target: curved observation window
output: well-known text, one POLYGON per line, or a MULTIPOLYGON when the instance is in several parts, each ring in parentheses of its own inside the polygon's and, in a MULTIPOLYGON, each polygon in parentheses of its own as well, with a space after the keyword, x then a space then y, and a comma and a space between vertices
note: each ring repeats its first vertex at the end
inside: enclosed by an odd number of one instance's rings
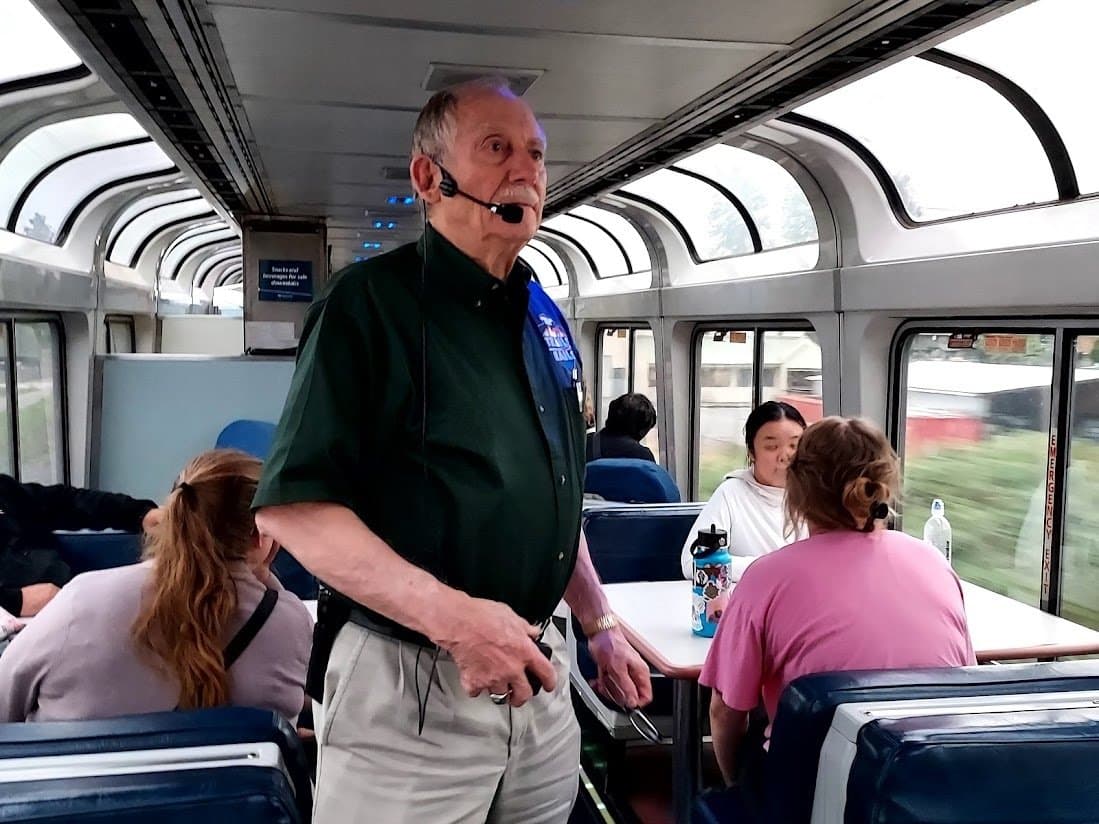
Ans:
POLYGON ((160 278, 175 279, 178 275, 180 266, 193 251, 207 245, 226 242, 233 239, 236 235, 235 231, 227 226, 206 231, 195 231, 187 236, 176 241, 162 259, 159 274, 160 278))
POLYGON ((1007 100, 986 84, 954 70, 917 58, 909 58, 800 107, 796 112, 838 128, 861 142, 882 164, 896 188, 909 218, 915 221, 929 221, 1055 200, 1058 194, 1047 155, 1029 124, 1007 100))
POLYGON ((669 170, 660 170, 622 186, 624 192, 645 198, 670 213, 682 226, 697 258, 702 261, 754 253, 754 247, 749 229, 733 203, 712 185, 684 174, 669 170))
POLYGON ((135 254, 148 238, 155 234, 166 225, 188 218, 209 214, 211 210, 207 202, 199 197, 181 202, 170 203, 152 208, 134 217, 109 245, 111 261, 126 266, 132 265, 135 254))
POLYGON ((606 230, 599 226, 579 218, 566 214, 556 216, 543 222, 546 229, 557 231, 567 236, 586 251, 594 263, 596 277, 609 277, 631 273, 629 263, 623 251, 606 230))
POLYGON ((0 84, 69 69, 81 65, 81 60, 29 0, 3 0, 3 24, 0 28, 0 84))
POLYGON ((742 202, 758 229, 763 251, 814 242, 818 240, 816 223, 811 206, 801 188, 789 172, 773 160, 753 152, 723 144, 717 144, 679 161, 674 165, 703 175, 712 179, 734 194, 742 202))
POLYGON ((628 220, 615 212, 587 205, 582 205, 573 209, 569 214, 598 224, 617 239, 622 246, 628 259, 630 273, 638 273, 648 271, 652 268, 648 250, 637 228, 628 220))

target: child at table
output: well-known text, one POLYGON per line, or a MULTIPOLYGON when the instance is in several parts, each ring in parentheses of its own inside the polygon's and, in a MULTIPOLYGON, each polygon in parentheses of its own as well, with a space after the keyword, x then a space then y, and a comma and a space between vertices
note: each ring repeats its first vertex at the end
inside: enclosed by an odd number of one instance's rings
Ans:
POLYGON ((807 526, 809 537, 755 560, 732 592, 701 674, 700 683, 713 688, 710 717, 715 752, 725 781, 734 782, 748 713, 762 703, 772 722, 781 693, 789 681, 806 674, 840 670, 962 666, 976 664, 966 618, 960 581, 942 555, 930 545, 885 526, 900 489, 899 461, 882 432, 866 420, 829 417, 806 428, 786 475, 786 512, 793 527, 807 526))
POLYGON ((301 600, 283 588, 268 569, 277 548, 271 538, 258 534, 250 508, 262 466, 257 459, 233 450, 212 450, 189 462, 151 524, 144 563, 78 575, 16 636, 0 658, 0 721, 39 721, 105 718, 126 714, 233 705, 269 708, 294 721, 303 707, 305 677, 312 637, 312 620, 301 600))

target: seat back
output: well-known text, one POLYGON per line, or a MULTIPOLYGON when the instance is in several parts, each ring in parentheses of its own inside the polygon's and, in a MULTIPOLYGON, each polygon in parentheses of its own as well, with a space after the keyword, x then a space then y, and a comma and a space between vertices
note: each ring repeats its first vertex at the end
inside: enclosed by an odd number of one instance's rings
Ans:
POLYGON ((262 460, 266 460, 272 444, 276 424, 257 420, 240 419, 233 421, 224 427, 216 439, 215 447, 237 449, 262 460))
POLYGON ((140 559, 142 539, 140 534, 114 531, 78 531, 74 532, 54 532, 59 554, 72 571, 74 575, 89 571, 114 568, 135 563, 140 559))
POLYGON ((597 495, 606 500, 628 503, 678 503, 681 499, 679 491, 673 479, 663 467, 650 461, 637 459, 610 458, 595 460, 586 465, 584 492, 597 495))
POLYGON ((926 824, 977 824, 1042 821, 1046 824, 1088 824, 1095 821, 1099 803, 1099 784, 1093 779, 1099 770, 1099 710, 1094 705, 1095 691, 1074 702, 1061 698, 1030 702, 1026 696, 1003 698, 977 708, 960 706, 944 713, 941 700, 903 717, 886 717, 866 723, 848 716, 836 720, 853 722, 847 732, 861 726, 848 744, 853 751, 844 800, 829 811, 814 810, 814 820, 826 824, 897 824, 917 821, 926 824))
POLYGON ((1099 661, 1076 661, 1047 664, 1027 664, 947 669, 877 671, 830 673, 806 676, 793 681, 783 693, 773 725, 766 768, 764 804, 768 812, 767 819, 795 824, 810 824, 822 750, 838 705, 870 702, 886 702, 1059 692, 1078 692, 1099 689, 1099 661))
POLYGON ((304 750, 291 726, 276 713, 250 708, 221 708, 209 710, 128 716, 105 720, 0 725, 0 771, 4 776, 4 791, 0 795, 0 821, 64 820, 69 821, 223 821, 244 824, 254 821, 308 822, 312 804, 309 769, 304 750))
POLYGON ((603 583, 676 580, 682 577, 680 555, 683 544, 702 508, 702 503, 681 504, 623 505, 585 510, 581 519, 593 563, 603 583))

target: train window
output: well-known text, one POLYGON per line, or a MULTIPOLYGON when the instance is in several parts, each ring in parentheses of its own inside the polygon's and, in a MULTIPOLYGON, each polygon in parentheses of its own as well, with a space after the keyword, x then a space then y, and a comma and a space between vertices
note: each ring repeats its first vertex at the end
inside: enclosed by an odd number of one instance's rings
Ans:
POLYGON ((12 407, 9 378, 11 363, 9 353, 9 337, 6 323, 1 323, 0 328, 0 472, 13 476, 17 476, 14 458, 14 444, 12 438, 11 413, 12 407))
POLYGON ((920 538, 933 499, 943 499, 953 535, 953 563, 961 577, 1037 607, 1041 591, 1042 536, 1053 374, 1054 335, 1031 330, 995 332, 976 329, 957 332, 914 332, 904 339, 901 352, 906 366, 903 413, 903 530, 920 538))
POLYGON ((682 225, 696 257, 701 261, 754 253, 755 249, 748 227, 733 203, 712 185, 685 174, 669 170, 660 170, 623 186, 623 191, 650 200, 674 216, 682 225))
POLYGON ((15 376, 18 417, 18 449, 19 477, 21 481, 51 484, 65 482, 64 424, 62 411, 63 391, 61 337, 58 324, 50 321, 27 321, 15 320, 14 325, 15 353, 15 376))
POLYGON ((631 271, 629 263, 622 248, 605 228, 576 216, 566 214, 556 216, 545 221, 544 225, 547 229, 557 231, 571 239, 588 253, 594 262, 596 277, 608 277, 627 274, 631 271))
POLYGON ((1099 55, 1094 46, 1095 31, 1099 31, 1099 5, 1092 0, 1039 0, 944 43, 940 48, 989 67, 1024 88, 1049 116, 1069 151, 1081 191, 1087 193, 1099 192, 1099 110, 1090 105, 1082 105, 1076 84, 1067 79, 1093 77, 1099 73, 1099 55))
POLYGON ((571 214, 598 224, 615 237, 622 246, 630 265, 630 273, 638 273, 652 270, 648 250, 639 232, 629 220, 609 210, 586 205, 581 205, 572 210, 571 214))
POLYGON ((634 392, 644 394, 653 404, 657 411, 657 424, 641 442, 652 451, 658 462, 660 458, 658 431, 660 427, 660 408, 657 392, 655 339, 651 328, 638 326, 616 326, 612 327, 600 327, 599 342, 599 367, 596 408, 597 412, 596 428, 601 428, 606 420, 611 401, 623 394, 634 392))
POLYGON ((798 409, 808 424, 822 418, 821 373, 821 350, 815 333, 811 331, 790 329, 779 330, 768 330, 763 333, 763 375, 761 393, 761 401, 773 400, 786 402, 798 409))
POLYGON ((136 144, 107 148, 75 157, 52 169, 29 190, 17 216, 9 220, 9 228, 21 235, 50 243, 58 242, 61 228, 83 199, 101 187, 134 176, 162 171, 166 173, 174 168, 172 162, 154 142, 144 142, 136 144))
POLYGON ((744 433, 745 421, 754 403, 753 381, 755 352, 753 331, 724 328, 717 329, 710 328, 701 331, 696 338, 697 362, 696 392, 698 436, 696 440, 697 498, 708 499, 727 473, 747 466, 744 433))
POLYGON ((1001 95, 980 80, 919 58, 908 58, 799 107, 798 112, 848 132, 877 157, 889 175, 911 220, 928 221, 1057 199, 1057 192, 1049 160, 1034 131, 1020 113, 1001 95))
POLYGON ((136 331, 133 317, 108 315, 105 319, 106 343, 106 354, 127 354, 136 352, 136 331))
POLYGON ((236 236, 235 230, 223 224, 186 232, 175 241, 161 260, 159 277, 174 279, 182 262, 194 251, 208 244, 228 241, 236 236))
POLYGON ((1072 417, 1067 478, 1061 575, 1061 614, 1068 619, 1099 629, 1099 512, 1094 504, 1099 497, 1099 335, 1078 335, 1074 341, 1075 365, 1072 386, 1072 417))
POLYGON ((539 283, 545 288, 561 285, 561 277, 552 260, 540 250, 529 245, 521 252, 520 256, 533 271, 539 283))
POLYGON ((4 0, 4 25, 0 29, 0 84, 73 68, 82 64, 79 58, 29 0, 4 0))
POLYGON ((763 250, 816 242, 818 238, 816 222, 810 205, 804 193, 791 174, 775 161, 752 152, 723 144, 718 144, 679 161, 676 165, 710 177, 737 196, 745 206, 759 230, 763 250))
POLYGON ((65 120, 38 128, 16 144, 0 163, 0 209, 5 225, 9 222, 11 210, 20 196, 31 183, 53 164, 77 153, 118 142, 144 138, 146 134, 130 114, 114 113, 65 120))
POLYGON ((197 197, 183 201, 167 203, 155 206, 146 205, 145 210, 128 218, 122 229, 108 244, 108 257, 111 261, 124 266, 130 265, 136 251, 146 239, 168 224, 183 220, 189 217, 197 217, 211 214, 210 206, 201 198, 197 197))

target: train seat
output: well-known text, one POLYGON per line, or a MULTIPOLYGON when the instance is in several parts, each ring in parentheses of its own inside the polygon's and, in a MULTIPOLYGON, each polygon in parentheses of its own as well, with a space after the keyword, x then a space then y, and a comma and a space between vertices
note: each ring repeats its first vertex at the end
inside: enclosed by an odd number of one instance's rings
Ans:
MULTIPOLYGON (((845 778, 834 779, 833 772, 846 756, 837 755, 834 743, 824 750, 840 705, 872 705, 880 711, 883 705, 922 707, 922 702, 944 701, 982 699, 992 697, 1038 696, 1051 693, 1076 693, 1099 692, 1099 661, 1064 662, 941 669, 826 673, 798 678, 783 693, 773 727, 763 783, 763 796, 756 805, 761 821, 782 821, 791 824, 820 824, 816 816, 835 809, 844 796, 845 778)), ((726 818, 714 817, 721 803, 743 803, 738 789, 702 795, 695 807, 698 821, 755 821, 751 817, 726 818)))
POLYGON ((0 725, 0 822, 68 821, 157 822, 171 824, 195 821, 247 824, 265 822, 296 824, 310 820, 312 799, 308 767, 302 745, 286 721, 274 713, 250 708, 224 708, 208 710, 137 715, 105 720, 0 725))
POLYGON ((232 448, 245 452, 262 460, 266 459, 272 444, 276 424, 264 421, 245 419, 239 419, 231 422, 224 427, 216 438, 215 448, 232 448))
POLYGON ((679 491, 673 479, 663 467, 650 461, 635 459, 612 458, 592 461, 586 465, 584 493, 597 495, 608 501, 628 503, 678 503, 681 499, 679 491))
POLYGON ((1042 821, 1046 824, 1084 824, 1094 821, 1099 805, 1099 784, 1093 779, 1099 767, 1099 690, 1070 695, 1061 693, 1000 696, 982 701, 980 706, 955 706, 966 700, 917 702, 918 707, 884 709, 880 717, 863 705, 846 705, 838 708, 822 757, 818 785, 829 783, 836 794, 818 792, 812 821, 824 824, 897 824, 917 821, 926 824, 980 824, 1042 821), (833 753, 826 771, 824 753, 833 753), (831 796, 827 806, 820 803, 822 795, 831 796))
MULTIPOLYGON (((583 515, 583 526, 594 567, 604 583, 674 580, 682 577, 679 558, 682 545, 702 507, 701 503, 684 504, 620 505, 586 510, 583 515)), ((568 625, 567 638, 572 666, 570 680, 587 707, 614 738, 635 739, 637 734, 626 716, 609 707, 590 687, 589 680, 596 676, 596 668, 587 648, 587 641, 577 621, 573 618, 568 625)), ((654 701, 646 711, 662 729, 661 717, 671 715, 671 685, 663 678, 654 678, 654 701)))
POLYGON ((72 571, 74 575, 89 571, 114 568, 135 563, 140 559, 142 538, 139 534, 119 531, 59 531, 54 533, 61 557, 72 571))

